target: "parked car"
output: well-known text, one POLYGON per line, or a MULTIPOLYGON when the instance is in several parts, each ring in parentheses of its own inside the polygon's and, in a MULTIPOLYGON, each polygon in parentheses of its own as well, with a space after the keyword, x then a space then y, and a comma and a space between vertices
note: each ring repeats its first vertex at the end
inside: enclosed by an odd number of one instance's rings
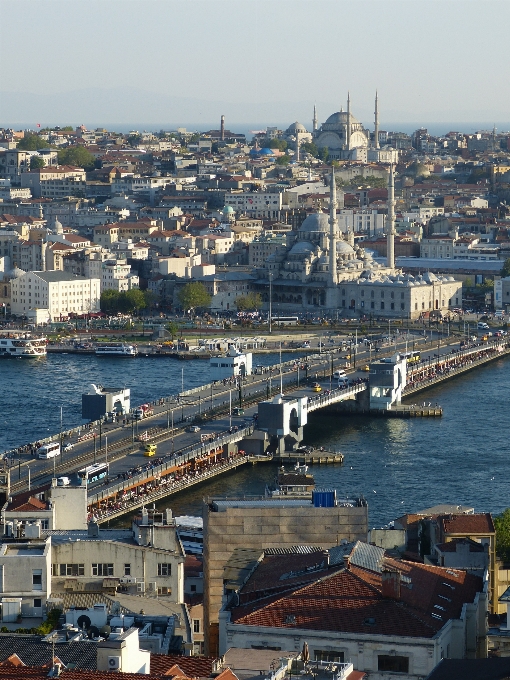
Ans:
POLYGON ((188 432, 190 432, 194 433, 199 432, 201 428, 199 426, 195 425, 190 425, 187 429, 188 432))

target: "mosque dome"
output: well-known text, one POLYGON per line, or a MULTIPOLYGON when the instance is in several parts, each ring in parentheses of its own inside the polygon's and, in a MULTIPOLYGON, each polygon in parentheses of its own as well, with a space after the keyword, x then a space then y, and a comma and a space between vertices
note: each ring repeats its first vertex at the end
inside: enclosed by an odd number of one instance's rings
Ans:
MULTIPOLYGON (((343 111, 342 111, 331 114, 328 118, 325 123, 325 125, 332 126, 341 126, 347 124, 348 120, 348 113, 343 111)), ((357 124, 360 122, 350 113, 350 120, 351 124, 357 124)))
POLYGON ((231 214, 235 212, 231 205, 226 205, 223 209, 223 214, 231 214))
POLYGON ((299 229, 300 232, 329 232, 329 220, 328 216, 324 213, 312 213, 306 217, 299 229))
POLYGON ((265 148, 260 149, 259 154, 259 155, 264 156, 275 155, 275 151, 272 149, 267 147, 265 148))
POLYGON ((294 244, 289 252, 289 255, 308 255, 313 252, 315 248, 313 244, 307 241, 301 241, 294 244))
POLYGON ((351 255, 354 254, 354 249, 347 242, 343 240, 339 240, 336 244, 336 250, 337 254, 347 255, 351 255))
POLYGON ((287 128, 286 133, 289 134, 303 133, 307 133, 307 132, 306 128, 302 124, 297 121, 296 121, 287 128))

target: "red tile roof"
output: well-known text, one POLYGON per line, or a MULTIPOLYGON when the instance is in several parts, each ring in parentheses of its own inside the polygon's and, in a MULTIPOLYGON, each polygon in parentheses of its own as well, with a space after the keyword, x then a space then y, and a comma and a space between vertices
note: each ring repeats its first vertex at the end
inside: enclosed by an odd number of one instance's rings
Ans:
POLYGON ((443 535, 454 534, 479 534, 486 535, 495 533, 495 527, 490 513, 480 513, 476 514, 443 515, 438 518, 443 534, 443 535))
POLYGON ((216 660, 214 657, 187 657, 172 655, 167 655, 151 654, 151 674, 159 674, 163 675, 176 665, 190 678, 198 678, 209 677, 212 673, 213 665, 216 660))
POLYGON ((433 637, 449 619, 460 617, 463 603, 471 603, 483 587, 482 580, 466 572, 384 558, 384 568, 400 573, 400 598, 383 597, 382 590, 383 574, 350 565, 348 569, 341 569, 327 576, 317 579, 311 584, 297 588, 289 593, 261 599, 233 609, 231 619, 233 623, 248 626, 264 626, 276 628, 319 630, 352 633, 372 633, 376 635, 396 635, 406 637, 433 637))

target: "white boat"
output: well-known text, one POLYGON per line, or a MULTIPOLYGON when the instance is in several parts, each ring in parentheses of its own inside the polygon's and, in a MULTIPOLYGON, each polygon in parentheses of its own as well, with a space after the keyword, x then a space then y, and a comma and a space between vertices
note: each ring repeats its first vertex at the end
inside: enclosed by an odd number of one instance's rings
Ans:
POLYGON ((6 358, 10 357, 21 358, 36 358, 45 357, 47 353, 47 338, 42 336, 35 337, 29 332, 21 330, 11 330, 0 330, 0 358, 6 358))
POLYGON ((95 351, 96 356, 118 356, 131 357, 136 356, 138 352, 136 348, 132 345, 127 344, 119 342, 112 342, 110 343, 105 343, 98 346, 95 351))

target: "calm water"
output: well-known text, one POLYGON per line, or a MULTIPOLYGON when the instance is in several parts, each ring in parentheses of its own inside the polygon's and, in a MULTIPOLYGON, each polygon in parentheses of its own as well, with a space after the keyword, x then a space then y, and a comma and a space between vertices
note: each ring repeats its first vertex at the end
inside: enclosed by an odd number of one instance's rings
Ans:
MULTIPOLYGON (((454 503, 472 505, 479 511, 499 512, 510 504, 509 474, 510 466, 510 359, 506 358, 413 397, 415 401, 439 402, 444 408, 443 419, 414 419, 406 420, 313 414, 305 432, 305 442, 341 450, 345 455, 344 466, 314 466, 313 471, 317 485, 337 488, 339 496, 363 495, 368 499, 371 527, 384 524, 405 511, 414 511, 439 503, 454 503)), ((0 363, 0 451, 57 431, 60 419, 60 405, 64 403, 64 428, 81 423, 81 395, 91 382, 130 387, 133 404, 174 393, 180 389, 181 369, 185 371, 185 389, 208 382, 208 363, 204 361, 181 362, 169 359, 142 359, 128 360, 69 355, 49 355, 46 360, 35 363, 5 360, 0 363)), ((217 495, 262 493, 266 483, 274 478, 275 465, 262 464, 254 467, 247 467, 165 501, 163 505, 172 507, 176 514, 199 514, 202 498, 206 495, 217 495)), ((276 363, 278 355, 258 355, 255 363, 276 363)))

